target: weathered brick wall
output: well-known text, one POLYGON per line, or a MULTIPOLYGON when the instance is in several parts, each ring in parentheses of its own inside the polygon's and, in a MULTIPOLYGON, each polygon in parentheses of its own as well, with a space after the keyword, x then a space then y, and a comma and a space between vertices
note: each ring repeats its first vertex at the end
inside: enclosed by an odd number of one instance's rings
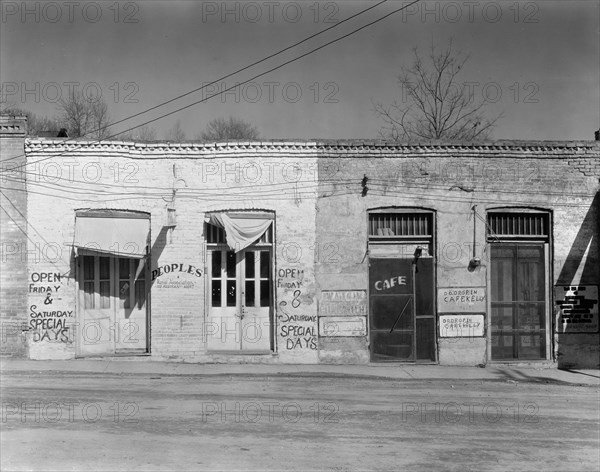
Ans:
POLYGON ((2 174, 0 178, 2 194, 0 216, 0 324, 0 355, 8 357, 26 357, 25 331, 27 323, 27 286, 28 282, 27 271, 27 238, 25 233, 28 229, 27 216, 27 195, 25 191, 25 156, 24 147, 27 123, 24 117, 3 116, 0 119, 0 167, 2 174))
MULTIPOLYGON (((151 213, 151 270, 177 263, 201 268, 202 278, 188 275, 178 280, 175 274, 164 274, 151 281, 150 347, 153 358, 205 362, 316 362, 316 305, 314 295, 314 262, 316 174, 316 158, 308 153, 303 144, 203 145, 151 145, 70 143, 63 149, 60 144, 39 140, 28 143, 29 159, 41 161, 35 170, 39 180, 29 182, 31 218, 47 241, 58 241, 62 248, 64 269, 74 268, 69 245, 74 236, 75 209, 85 208, 106 208, 144 211, 151 213), (295 268, 294 277, 302 276, 300 294, 283 282, 276 290, 275 307, 275 325, 277 352, 275 356, 235 356, 207 353, 206 344, 208 320, 205 297, 206 249, 204 234, 204 217, 208 210, 272 210, 276 216, 275 273, 295 268), (302 315, 303 336, 292 336, 281 326, 293 324, 294 315, 302 315), (167 226, 167 208, 173 197, 174 188, 177 225, 172 229, 167 226), (68 181, 49 182, 58 171, 68 181), (64 153, 57 158, 51 156, 52 150, 64 153)), ((33 351, 37 357, 75 355, 74 343, 36 343, 32 340, 33 351)), ((61 302, 75 310, 75 291, 74 269, 66 279, 61 302)), ((48 260, 29 267, 30 273, 53 271, 48 260)))
MULTIPOLYGON (((428 208, 435 211, 437 222, 437 287, 488 287, 487 274, 489 259, 484 222, 476 218, 475 252, 482 261, 481 268, 471 272, 466 269, 473 254, 473 205, 484 220, 487 210, 502 207, 531 207, 549 210, 554 214, 552 284, 599 284, 598 211, 597 195, 600 172, 600 145, 592 143, 499 144, 476 146, 407 146, 391 147, 342 143, 336 146, 322 146, 319 163, 321 182, 317 211, 317 246, 335 242, 335 258, 316 260, 318 295, 324 290, 367 290, 368 260, 365 256, 367 237, 367 213, 369 209, 392 206, 428 208), (361 197, 361 181, 367 175, 368 196, 361 197)), ((596 367, 598 360, 598 334, 568 334, 557 337, 553 354, 560 359, 570 359, 578 366, 596 367)), ((480 364, 488 358, 485 338, 438 339, 439 362, 443 364, 480 364)), ((323 339, 321 344, 330 362, 367 360, 367 337, 349 337, 342 339, 323 339), (357 355, 357 348, 364 349, 364 356, 357 355)))

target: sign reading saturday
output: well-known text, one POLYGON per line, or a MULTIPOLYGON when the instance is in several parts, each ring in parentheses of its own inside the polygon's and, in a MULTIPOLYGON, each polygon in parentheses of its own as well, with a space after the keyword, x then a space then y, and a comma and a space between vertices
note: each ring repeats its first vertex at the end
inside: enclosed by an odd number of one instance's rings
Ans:
POLYGON ((438 312, 448 312, 452 313, 461 312, 482 312, 486 311, 486 299, 484 287, 459 287, 449 288, 438 288, 438 312))
POLYGON ((475 314, 455 313, 453 314, 447 314, 439 315, 439 323, 440 337, 480 337, 484 336, 484 314, 475 314))

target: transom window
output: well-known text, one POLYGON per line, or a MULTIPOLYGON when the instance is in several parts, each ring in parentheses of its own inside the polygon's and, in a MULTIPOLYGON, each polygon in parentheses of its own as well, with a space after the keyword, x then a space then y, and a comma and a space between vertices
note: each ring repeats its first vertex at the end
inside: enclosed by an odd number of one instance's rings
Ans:
POLYGON ((488 239, 517 239, 521 240, 526 239, 531 239, 547 241, 549 238, 549 215, 545 213, 507 212, 494 212, 488 214, 488 239))
POLYGON ((423 212, 416 213, 410 212, 391 212, 387 213, 371 213, 369 216, 369 240, 390 239, 428 239, 432 238, 433 234, 432 214, 423 212))

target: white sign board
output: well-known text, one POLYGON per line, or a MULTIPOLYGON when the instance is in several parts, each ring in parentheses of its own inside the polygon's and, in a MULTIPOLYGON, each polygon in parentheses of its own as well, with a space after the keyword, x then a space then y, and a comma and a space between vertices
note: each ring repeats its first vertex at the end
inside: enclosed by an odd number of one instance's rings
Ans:
POLYGON ((319 316, 348 316, 367 315, 367 295, 365 290, 357 290, 343 291, 322 291, 319 303, 319 316))
POLYGON ((484 337, 484 314, 457 313, 451 314, 439 314, 439 331, 440 337, 484 337))
POLYGON ((480 313, 486 311, 486 291, 484 287, 449 287, 445 288, 438 288, 438 313, 480 313))
POLYGON ((342 316, 333 317, 319 317, 319 335, 326 337, 351 337, 366 336, 366 317, 356 316, 354 317, 342 316))

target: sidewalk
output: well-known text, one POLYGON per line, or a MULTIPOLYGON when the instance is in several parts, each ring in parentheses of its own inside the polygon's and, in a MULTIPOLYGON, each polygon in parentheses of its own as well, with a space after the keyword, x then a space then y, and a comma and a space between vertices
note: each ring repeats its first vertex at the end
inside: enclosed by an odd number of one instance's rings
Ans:
POLYGON ((0 364, 0 375, 23 374, 33 375, 45 372, 57 372, 82 374, 143 375, 216 376, 236 375, 245 376, 298 376, 315 377, 330 376, 371 377, 411 381, 444 380, 467 381, 499 381, 515 383, 521 382, 600 386, 600 371, 595 369, 577 370, 559 370, 555 368, 515 367, 505 365, 478 367, 398 364, 390 365, 375 364, 359 365, 315 365, 295 364, 291 365, 259 364, 198 364, 152 361, 126 360, 115 358, 97 360, 50 360, 44 361, 1 359, 0 364))

